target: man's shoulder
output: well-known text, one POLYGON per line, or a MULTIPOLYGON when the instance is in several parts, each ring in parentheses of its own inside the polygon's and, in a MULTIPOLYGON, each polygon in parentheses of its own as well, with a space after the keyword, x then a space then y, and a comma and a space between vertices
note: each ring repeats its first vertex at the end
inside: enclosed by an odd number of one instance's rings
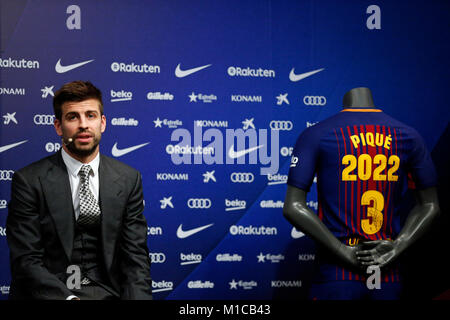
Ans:
POLYGON ((36 176, 40 174, 41 173, 47 172, 50 168, 58 164, 59 160, 61 160, 57 158, 60 157, 59 153, 55 153, 55 154, 40 159, 16 171, 22 175, 27 176, 36 176))
POLYGON ((100 161, 101 165, 119 172, 121 174, 130 174, 134 175, 139 173, 139 171, 131 166, 123 162, 103 154, 100 154, 100 161))

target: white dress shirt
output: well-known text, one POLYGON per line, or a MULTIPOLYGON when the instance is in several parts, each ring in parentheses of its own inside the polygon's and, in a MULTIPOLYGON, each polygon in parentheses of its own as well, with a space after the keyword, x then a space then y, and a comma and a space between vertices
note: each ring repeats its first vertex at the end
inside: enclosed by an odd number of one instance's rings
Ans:
MULTIPOLYGON (((68 172, 71 190, 73 205, 75 213, 75 219, 77 220, 80 212, 79 205, 79 198, 80 176, 78 175, 79 171, 84 163, 81 162, 73 158, 62 148, 62 157, 65 164, 68 172)), ((92 170, 89 176, 89 187, 95 198, 98 202, 99 196, 99 175, 98 173, 100 157, 100 152, 91 162, 87 163, 91 166, 92 170)))

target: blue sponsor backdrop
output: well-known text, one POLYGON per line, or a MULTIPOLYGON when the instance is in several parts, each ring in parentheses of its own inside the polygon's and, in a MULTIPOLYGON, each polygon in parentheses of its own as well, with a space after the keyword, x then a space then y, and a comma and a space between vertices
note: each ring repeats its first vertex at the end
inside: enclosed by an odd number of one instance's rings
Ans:
MULTIPOLYGON (((149 247, 153 263, 151 268, 154 299, 302 299, 307 292, 314 260, 314 244, 299 233, 281 216, 291 151, 297 137, 305 128, 341 110, 343 95, 352 88, 366 86, 372 89, 376 106, 419 130, 431 152, 448 125, 448 109, 445 97, 449 78, 449 3, 444 1, 234 1, 49 1, 5 1, 1 0, 0 129, 0 276, 1 300, 7 297, 10 278, 5 229, 11 175, 14 171, 59 149, 60 141, 52 125, 52 95, 62 84, 74 80, 90 80, 103 91, 107 126, 101 145, 101 152, 125 162, 141 171, 143 178, 149 247), (183 152, 214 149, 214 159, 186 154, 183 159, 192 163, 174 164, 182 155, 173 154, 178 144, 183 152), (256 135, 240 145, 238 139, 226 139, 227 130, 237 130, 256 135), (277 169, 270 175, 261 175, 260 169, 272 165, 277 169), (195 135, 200 130, 214 137, 195 135), (270 162, 264 162, 263 155, 268 153, 270 162), (259 135, 265 129, 268 138, 259 135), (184 136, 172 138, 174 132, 184 136), (185 140, 188 132, 193 141, 185 140)), ((308 197, 310 207, 317 209, 316 192, 314 187, 308 197)))

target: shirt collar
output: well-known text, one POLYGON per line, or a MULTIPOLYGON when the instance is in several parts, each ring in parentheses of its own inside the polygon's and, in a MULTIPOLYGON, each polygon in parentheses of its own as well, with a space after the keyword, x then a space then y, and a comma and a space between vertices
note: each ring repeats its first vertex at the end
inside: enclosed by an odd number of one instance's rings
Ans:
MULTIPOLYGON (((71 156, 62 148, 61 151, 61 155, 69 173, 70 174, 74 177, 78 177, 79 170, 81 169, 81 166, 85 164, 75 159, 71 156)), ((100 153, 98 152, 96 156, 92 161, 88 163, 91 167, 93 171, 93 177, 97 176, 99 167, 100 157, 100 153)))

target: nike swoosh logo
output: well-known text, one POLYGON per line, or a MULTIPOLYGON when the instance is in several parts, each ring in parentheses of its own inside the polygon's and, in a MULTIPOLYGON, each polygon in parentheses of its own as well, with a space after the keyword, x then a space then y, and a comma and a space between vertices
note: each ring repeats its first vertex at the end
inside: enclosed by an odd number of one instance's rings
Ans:
POLYGON ((291 237, 295 239, 298 239, 304 236, 306 235, 303 232, 297 231, 298 230, 294 227, 293 226, 291 233, 291 237))
POLYGON ((181 70, 180 68, 180 64, 178 64, 176 68, 175 73, 176 77, 181 78, 188 76, 194 73, 204 69, 210 66, 211 66, 211 64, 194 68, 186 70, 181 70))
POLYGON ((117 142, 116 142, 113 147, 112 150, 112 155, 115 157, 119 157, 136 150, 148 144, 149 144, 149 142, 142 144, 126 148, 122 149, 118 149, 117 146, 117 142))
POLYGON ((289 75, 289 79, 293 82, 296 82, 313 75, 323 70, 324 70, 324 68, 300 74, 296 75, 294 72, 295 68, 293 68, 290 73, 289 75))
POLYGON ((78 63, 65 66, 62 66, 61 63, 61 59, 59 59, 55 67, 55 71, 58 73, 64 73, 72 70, 82 66, 93 61, 95 60, 90 60, 78 63))
POLYGON ((243 156, 246 154, 256 150, 262 147, 264 145, 261 145, 247 149, 242 150, 238 151, 234 151, 234 145, 232 145, 229 150, 228 156, 232 159, 238 158, 243 156))
POLYGON ((177 230, 177 237, 181 239, 186 238, 195 234, 213 225, 214 224, 211 224, 203 226, 186 231, 182 230, 182 224, 180 224, 177 230))
POLYGON ((29 140, 25 140, 20 142, 19 142, 8 145, 1 147, 0 148, 0 153, 15 147, 28 141, 29 140))

